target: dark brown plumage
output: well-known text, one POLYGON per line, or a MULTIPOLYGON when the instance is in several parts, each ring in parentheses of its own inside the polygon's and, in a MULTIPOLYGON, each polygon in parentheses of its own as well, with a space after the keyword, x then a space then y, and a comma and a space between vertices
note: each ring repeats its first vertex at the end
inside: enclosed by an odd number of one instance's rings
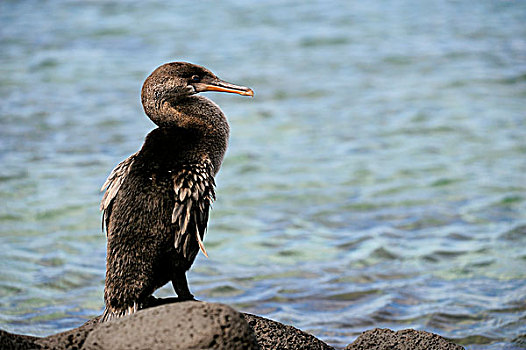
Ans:
POLYGON ((220 91, 252 96, 252 89, 227 83, 218 79, 213 73, 203 67, 183 62, 174 62, 160 66, 146 80, 142 89, 142 103, 147 116, 159 126, 148 134, 141 149, 115 167, 103 186, 106 191, 102 200, 103 222, 107 232, 107 267, 104 299, 106 307, 102 321, 133 313, 142 307, 156 289, 171 281, 180 301, 194 299, 187 285, 186 272, 192 264, 200 248, 207 255, 202 242, 207 225, 210 205, 215 198, 214 178, 220 167, 227 147, 229 128, 227 121, 219 107, 209 99, 195 94, 205 91, 220 91))

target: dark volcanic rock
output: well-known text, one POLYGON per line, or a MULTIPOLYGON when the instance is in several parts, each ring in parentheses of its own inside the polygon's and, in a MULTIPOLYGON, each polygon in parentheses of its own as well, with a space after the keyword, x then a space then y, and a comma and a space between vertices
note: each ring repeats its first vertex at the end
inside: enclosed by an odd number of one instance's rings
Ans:
MULTIPOLYGON (((128 349, 237 349, 289 350, 304 349, 328 350, 333 348, 311 335, 291 326, 250 314, 242 314, 225 305, 202 302, 181 302, 165 304, 174 300, 153 300, 152 305, 161 305, 142 310, 133 315, 102 324, 98 323, 99 316, 72 330, 43 338, 13 334, 0 330, 0 349, 55 349, 59 350, 128 349)), ((375 329, 364 332, 351 344, 345 350, 422 350, 460 350, 464 348, 454 344, 435 334, 409 329, 396 332, 386 329, 375 329)))
POLYGON ((0 349, 44 349, 67 350, 76 350, 81 349, 85 340, 91 331, 99 324, 98 321, 100 317, 96 317, 77 328, 64 332, 42 338, 24 335, 19 335, 10 333, 0 330, 0 349))
POLYGON ((290 326, 274 321, 250 314, 242 314, 253 330, 256 336, 258 342, 262 349, 277 350, 285 349, 290 350, 310 349, 315 350, 332 350, 334 349, 315 337, 294 327, 290 326))
POLYGON ((254 334, 240 313, 228 306, 219 304, 211 304, 204 302, 182 302, 157 307, 144 310, 131 316, 100 324, 89 334, 82 349, 90 350, 101 349, 231 349, 259 349, 254 334))
POLYGON ((3 330, 0 330, 0 349, 24 350, 27 349, 40 349, 41 347, 35 343, 40 338, 24 335, 20 335, 7 332, 3 330))
POLYGON ((351 344, 346 347, 345 350, 461 350, 465 348, 450 342, 442 337, 432 333, 410 329, 402 330, 395 332, 388 329, 381 329, 377 328, 363 333, 351 344))
POLYGON ((99 325, 98 321, 100 317, 96 317, 81 326, 71 330, 53 335, 43 338, 39 338, 36 342, 43 349, 68 350, 74 350, 81 349, 86 339, 93 329, 99 325))

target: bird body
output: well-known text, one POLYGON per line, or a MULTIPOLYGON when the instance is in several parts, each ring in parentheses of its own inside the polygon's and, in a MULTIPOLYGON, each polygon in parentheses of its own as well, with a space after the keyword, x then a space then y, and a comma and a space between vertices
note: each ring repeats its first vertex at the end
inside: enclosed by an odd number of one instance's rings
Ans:
POLYGON ((207 98, 195 94, 202 91, 220 91, 251 95, 253 90, 224 82, 203 67, 183 62, 176 62, 161 66, 148 77, 142 89, 142 101, 146 114, 159 126, 148 134, 141 149, 116 166, 103 186, 106 191, 102 200, 103 221, 107 234, 107 266, 105 288, 105 310, 102 321, 130 314, 142 308, 147 300, 156 289, 171 281, 180 300, 193 300, 187 284, 186 272, 192 265, 200 249, 207 255, 202 243, 207 225, 210 206, 215 197, 214 178, 220 167, 228 144, 229 127, 226 118, 218 106, 207 98))

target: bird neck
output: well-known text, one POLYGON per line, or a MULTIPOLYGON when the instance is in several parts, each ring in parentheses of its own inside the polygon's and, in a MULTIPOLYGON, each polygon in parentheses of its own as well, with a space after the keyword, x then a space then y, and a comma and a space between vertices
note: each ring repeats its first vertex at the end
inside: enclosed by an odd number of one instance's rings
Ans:
POLYGON ((211 129, 227 122, 220 108, 213 102, 205 97, 197 95, 192 96, 178 97, 163 100, 147 96, 143 96, 143 106, 146 114, 157 125, 163 127, 177 127, 189 129, 199 129, 204 132, 208 129, 211 129))
POLYGON ((203 96, 195 95, 179 99, 171 99, 158 104, 149 102, 156 99, 147 98, 143 105, 146 113, 150 119, 162 129, 169 129, 178 130, 177 133, 184 133, 192 137, 198 144, 198 148, 202 149, 203 153, 208 155, 214 164, 215 170, 218 170, 227 147, 229 134, 229 126, 226 118, 217 104, 203 96))

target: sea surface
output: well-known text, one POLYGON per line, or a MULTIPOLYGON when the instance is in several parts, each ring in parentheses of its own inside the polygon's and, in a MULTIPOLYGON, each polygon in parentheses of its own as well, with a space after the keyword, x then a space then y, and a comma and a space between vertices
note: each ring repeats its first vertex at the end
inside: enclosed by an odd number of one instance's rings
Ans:
MULTIPOLYGON (((148 74, 165 61, 183 60, 205 65, 223 79, 254 88, 255 98, 213 93, 206 94, 221 106, 231 124, 230 146, 217 181, 217 196, 205 242, 210 259, 200 254, 189 274, 190 287, 198 299, 229 304, 242 311, 254 313, 296 326, 341 349, 364 331, 376 327, 433 331, 470 349, 517 349, 526 347, 526 1, 511 1, 227 1, 172 2, 162 1, 4 1, 0 6, 0 328, 13 332, 43 336, 73 328, 102 312, 106 249, 99 216, 100 186, 116 164, 140 148, 146 134, 155 127, 143 113, 139 98, 141 85, 148 74)), ((156 296, 173 296, 171 285, 158 290, 156 296)))

